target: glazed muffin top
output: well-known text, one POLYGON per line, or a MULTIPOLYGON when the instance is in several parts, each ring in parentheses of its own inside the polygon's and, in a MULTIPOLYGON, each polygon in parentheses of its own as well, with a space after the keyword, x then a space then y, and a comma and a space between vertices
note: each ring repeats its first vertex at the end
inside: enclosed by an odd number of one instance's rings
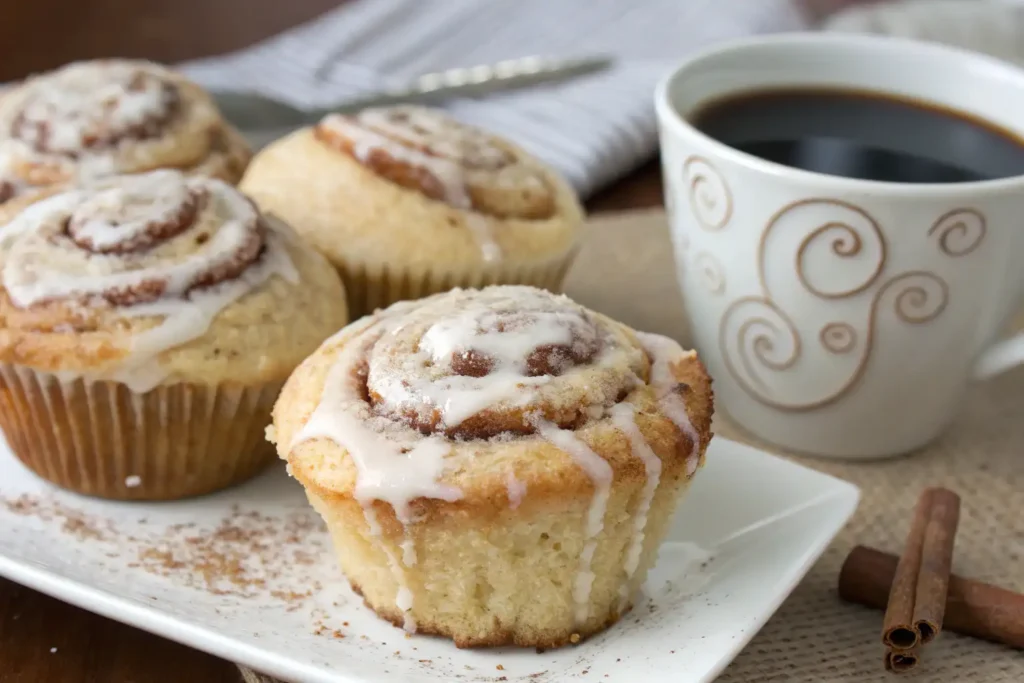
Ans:
POLYGON ((415 302, 403 302, 354 323, 324 343, 289 379, 274 410, 273 436, 296 477, 322 497, 351 497, 365 505, 380 500, 393 507, 392 520, 405 521, 443 509, 506 510, 514 494, 510 481, 520 482, 530 494, 524 505, 549 503, 569 493, 584 493, 621 480, 645 478, 643 455, 658 459, 666 477, 692 476, 709 438, 712 404, 710 381, 697 357, 667 338, 639 333, 562 297, 528 287, 503 286, 476 290, 457 290, 415 302))
POLYGON ((343 288, 334 269, 279 221, 263 216, 248 198, 223 181, 164 170, 97 180, 74 189, 14 200, 0 209, 0 360, 66 376, 118 380, 141 392, 161 383, 238 381, 244 385, 281 380, 325 338, 346 322, 343 288))
POLYGON ((218 176, 236 183, 248 159, 249 151, 236 132, 227 126, 209 95, 181 75, 151 62, 128 60, 98 60, 73 63, 26 80, 0 95, 0 202, 35 187, 118 174, 135 173, 165 167, 218 176))
POLYGON ((406 106, 365 110, 355 115, 329 114, 314 128, 299 131, 269 146, 259 154, 243 180, 243 188, 269 210, 287 215, 300 231, 336 262, 385 262, 391 260, 420 263, 524 261, 564 254, 576 244, 582 224, 582 209, 573 191, 557 173, 509 142, 452 119, 440 111, 419 107, 406 106))

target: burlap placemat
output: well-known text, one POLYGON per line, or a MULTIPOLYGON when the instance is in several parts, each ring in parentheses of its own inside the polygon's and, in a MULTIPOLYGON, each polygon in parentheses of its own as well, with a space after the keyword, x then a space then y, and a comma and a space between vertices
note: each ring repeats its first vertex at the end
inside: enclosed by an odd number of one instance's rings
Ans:
MULTIPOLYGON (((946 485, 962 496, 961 522, 956 542, 955 572, 1024 592, 1024 370, 1016 371, 965 391, 962 412, 949 432, 938 442, 916 454, 895 460, 855 464, 790 456, 801 463, 858 484, 863 496, 854 518, 766 626, 718 679, 722 683, 759 681, 862 683, 887 680, 892 676, 883 671, 880 641, 881 613, 842 602, 836 594, 837 573, 848 551, 858 542, 899 553, 917 495, 927 485, 946 485)), ((675 285, 671 249, 662 212, 632 213, 598 219, 567 283, 567 293, 579 302, 639 328, 688 339, 681 311, 681 300, 675 285)), ((922 667, 904 678, 918 682, 959 681, 993 683, 1024 683, 1024 653, 946 632, 924 651, 922 667)), ((721 435, 755 443, 720 416, 715 430, 721 435)), ((274 683, 269 679, 243 669, 246 683, 274 683)))

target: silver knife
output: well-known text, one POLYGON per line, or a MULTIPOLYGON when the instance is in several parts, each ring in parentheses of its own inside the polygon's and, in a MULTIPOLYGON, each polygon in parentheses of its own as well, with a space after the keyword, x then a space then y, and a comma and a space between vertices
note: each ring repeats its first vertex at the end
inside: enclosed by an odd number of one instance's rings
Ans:
POLYGON ((606 69, 613 63, 609 57, 600 56, 572 59, 559 59, 532 56, 485 65, 458 68, 421 75, 404 87, 384 90, 341 102, 334 106, 312 110, 299 109, 274 99, 250 93, 220 91, 212 94, 225 117, 243 131, 294 128, 313 124, 331 112, 349 113, 375 106, 436 102, 457 96, 474 96, 565 80, 606 69))

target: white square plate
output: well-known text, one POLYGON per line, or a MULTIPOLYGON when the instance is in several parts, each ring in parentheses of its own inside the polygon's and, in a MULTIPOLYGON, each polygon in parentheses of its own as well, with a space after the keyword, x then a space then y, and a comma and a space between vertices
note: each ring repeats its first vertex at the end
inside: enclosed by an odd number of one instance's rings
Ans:
POLYGON ((327 537, 298 485, 277 468, 249 484, 196 501, 160 504, 103 503, 54 490, 24 469, 4 447, 0 450, 0 575, 76 605, 290 681, 306 683, 410 683, 438 681, 552 683, 588 673, 587 681, 658 683, 711 680, 731 661, 784 600, 854 511, 860 494, 853 485, 735 442, 716 438, 708 451, 707 462, 681 506, 636 608, 611 629, 577 646, 544 652, 510 649, 464 651, 439 638, 410 636, 376 618, 348 589, 335 566, 327 537))

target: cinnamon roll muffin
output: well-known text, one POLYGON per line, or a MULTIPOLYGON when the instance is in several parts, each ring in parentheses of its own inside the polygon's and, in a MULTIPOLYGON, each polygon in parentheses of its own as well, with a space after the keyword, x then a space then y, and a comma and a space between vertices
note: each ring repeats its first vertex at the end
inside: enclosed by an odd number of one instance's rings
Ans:
POLYGON ((366 110, 354 116, 332 114, 318 125, 295 133, 266 147, 254 159, 240 185, 264 210, 279 215, 339 267, 347 288, 353 318, 402 299, 412 299, 457 287, 479 287, 491 284, 529 284, 557 291, 576 251, 584 215, 574 192, 558 174, 513 145, 431 109, 405 106, 366 110))
POLYGON ((279 222, 261 215, 244 195, 220 180, 164 171, 103 179, 34 201, 25 198, 11 203, 20 210, 0 226, 0 424, 15 455, 34 472, 57 485, 85 494, 120 499, 170 499, 204 493, 246 479, 274 458, 262 437, 277 393, 290 372, 329 335, 346 322, 343 287, 333 267, 279 222))
POLYGON ((0 203, 43 186, 72 183, 99 177, 143 172, 159 168, 175 168, 187 173, 215 177, 237 184, 251 155, 247 144, 238 133, 223 120, 214 102, 202 89, 171 70, 151 62, 123 60, 98 60, 72 63, 54 71, 34 76, 4 92, 0 100, 0 203))
POLYGON ((409 630, 448 636, 460 647, 512 644, 548 648, 575 642, 614 623, 629 607, 655 558, 678 500, 699 468, 711 436, 712 398, 709 376, 694 353, 661 336, 639 333, 561 297, 530 287, 502 286, 470 291, 456 290, 417 302, 402 302, 352 324, 327 341, 291 375, 275 407, 269 434, 330 530, 342 568, 352 586, 380 616, 409 630))

